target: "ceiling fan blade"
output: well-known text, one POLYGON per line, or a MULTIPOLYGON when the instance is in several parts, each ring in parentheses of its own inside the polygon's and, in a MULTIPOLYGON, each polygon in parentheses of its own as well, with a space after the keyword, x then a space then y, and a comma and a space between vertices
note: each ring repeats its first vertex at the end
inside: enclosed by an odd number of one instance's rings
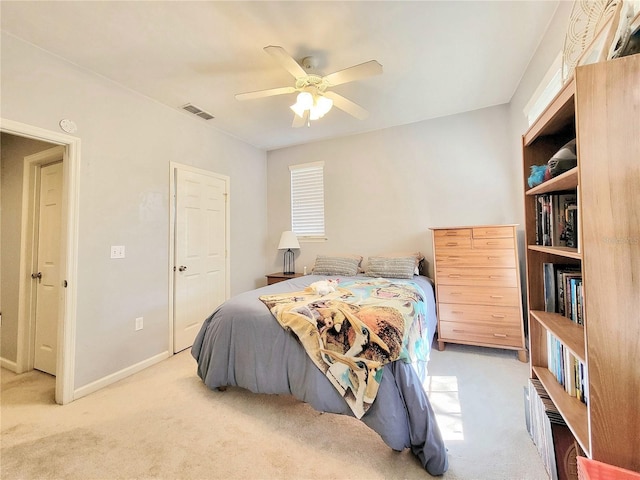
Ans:
POLYGON ((296 114, 294 114, 292 125, 293 128, 298 128, 303 126, 308 125, 309 120, 308 119, 309 115, 309 111, 308 110, 304 112, 304 117, 301 117, 296 114))
POLYGON ((268 46, 263 49, 277 60, 293 77, 297 79, 302 77, 306 77, 307 73, 282 47, 278 46, 268 46))
POLYGON ((236 94, 235 97, 238 100, 247 100, 266 97, 271 96, 292 93, 296 92, 296 89, 293 87, 280 87, 276 88, 263 90, 244 93, 236 94))
POLYGON ((332 91, 325 91, 323 95, 333 100, 333 105, 358 119, 362 120, 368 117, 368 112, 363 108, 355 103, 340 95, 332 91))
POLYGON ((323 77, 323 81, 332 86, 338 85, 357 80, 374 75, 382 74, 382 65, 375 60, 372 60, 367 62, 351 67, 338 71, 323 77))

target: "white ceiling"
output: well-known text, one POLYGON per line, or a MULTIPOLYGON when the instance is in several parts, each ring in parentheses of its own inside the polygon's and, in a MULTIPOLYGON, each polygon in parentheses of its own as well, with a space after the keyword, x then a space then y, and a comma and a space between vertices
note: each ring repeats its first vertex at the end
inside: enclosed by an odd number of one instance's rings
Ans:
POLYGON ((1 1, 1 29, 175 109, 189 102, 216 116, 207 123, 255 146, 266 150, 405 124, 509 102, 558 5, 558 1, 317 1, 135 1, 131 2, 113 1, 1 1), (318 74, 325 75, 375 58, 383 67, 383 74, 332 88, 370 112, 368 119, 358 120, 336 108, 309 127, 291 128, 293 114, 288 107, 295 101, 295 93, 241 102, 233 97, 237 93, 293 85, 294 78, 262 49, 268 45, 280 45, 298 61, 307 56, 316 57, 318 74))

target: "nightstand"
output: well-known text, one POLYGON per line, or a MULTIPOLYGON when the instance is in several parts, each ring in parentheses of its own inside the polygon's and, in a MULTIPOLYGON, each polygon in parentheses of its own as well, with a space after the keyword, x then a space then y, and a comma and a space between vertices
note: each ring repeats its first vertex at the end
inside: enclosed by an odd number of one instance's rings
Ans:
POLYGON ((299 273, 287 274, 280 272, 270 274, 266 275, 267 279, 267 285, 274 284, 283 281, 303 276, 303 273, 299 273))

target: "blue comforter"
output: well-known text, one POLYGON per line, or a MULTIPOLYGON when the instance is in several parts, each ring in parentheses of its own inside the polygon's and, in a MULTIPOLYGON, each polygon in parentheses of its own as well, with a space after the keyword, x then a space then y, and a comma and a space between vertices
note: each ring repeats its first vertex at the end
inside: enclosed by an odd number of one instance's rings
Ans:
MULTIPOLYGON (((240 294, 223 303, 204 323, 194 342, 191 353, 197 361, 198 374, 210 389, 228 386, 238 386, 256 393, 279 394, 291 394, 320 411, 354 416, 351 409, 329 380, 311 360, 300 343, 292 334, 281 327, 271 313, 259 299, 261 295, 303 290, 307 285, 327 277, 308 275, 240 294)), ((382 378, 376 400, 361 420, 380 435, 389 448, 399 451, 409 447, 431 475, 442 475, 448 468, 447 453, 432 408, 422 385, 426 375, 426 362, 406 363, 402 361, 395 361, 384 366, 382 378)), ((433 288, 428 278, 415 275, 414 279, 426 293, 428 318, 427 344, 431 344, 436 326, 435 306, 433 288)), ((359 277, 340 277, 341 282, 355 280, 359 277)))

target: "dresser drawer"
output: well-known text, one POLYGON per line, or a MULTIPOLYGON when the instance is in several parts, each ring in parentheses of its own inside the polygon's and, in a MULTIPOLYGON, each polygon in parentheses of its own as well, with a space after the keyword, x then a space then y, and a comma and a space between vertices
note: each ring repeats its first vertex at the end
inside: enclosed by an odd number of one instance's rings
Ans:
POLYGON ((516 347, 524 347, 522 338, 521 329, 516 325, 507 325, 487 323, 472 323, 472 324, 456 322, 441 321, 439 324, 439 340, 446 341, 461 341, 466 343, 483 344, 487 344, 516 347))
POLYGON ((454 248, 472 249, 472 240, 471 236, 467 237, 457 237, 455 236, 451 237, 443 236, 435 237, 435 245, 437 250, 445 250, 454 248))
POLYGON ((449 250, 440 250, 436 249, 435 258, 437 268, 444 267, 490 267, 513 268, 517 267, 514 252, 510 250, 472 249, 459 249, 455 251, 449 250))
POLYGON ((472 247, 475 249, 509 249, 513 250, 515 247, 513 238, 476 238, 474 237, 472 241, 472 247))
POLYGON ((471 238, 472 234, 472 228, 463 228, 459 229, 448 229, 434 230, 434 238, 440 238, 444 237, 449 238, 453 237, 460 238, 471 238))
POLYGON ((454 304, 440 303, 438 306, 438 317, 440 321, 475 323, 497 323, 514 325, 520 328, 520 325, 523 321, 519 306, 507 306, 454 304))
POLYGON ((495 287, 438 285, 437 290, 437 299, 438 303, 468 304, 491 305, 514 306, 519 305, 520 297, 517 287, 495 287))
POLYGON ((514 228, 509 226, 491 226, 487 227, 473 227, 472 232, 473 238, 512 238, 514 237, 514 228))
POLYGON ((515 268, 472 268, 450 267, 441 267, 439 263, 436 272, 437 283, 440 285, 462 285, 485 286, 517 287, 519 280, 517 277, 517 272, 515 268))

